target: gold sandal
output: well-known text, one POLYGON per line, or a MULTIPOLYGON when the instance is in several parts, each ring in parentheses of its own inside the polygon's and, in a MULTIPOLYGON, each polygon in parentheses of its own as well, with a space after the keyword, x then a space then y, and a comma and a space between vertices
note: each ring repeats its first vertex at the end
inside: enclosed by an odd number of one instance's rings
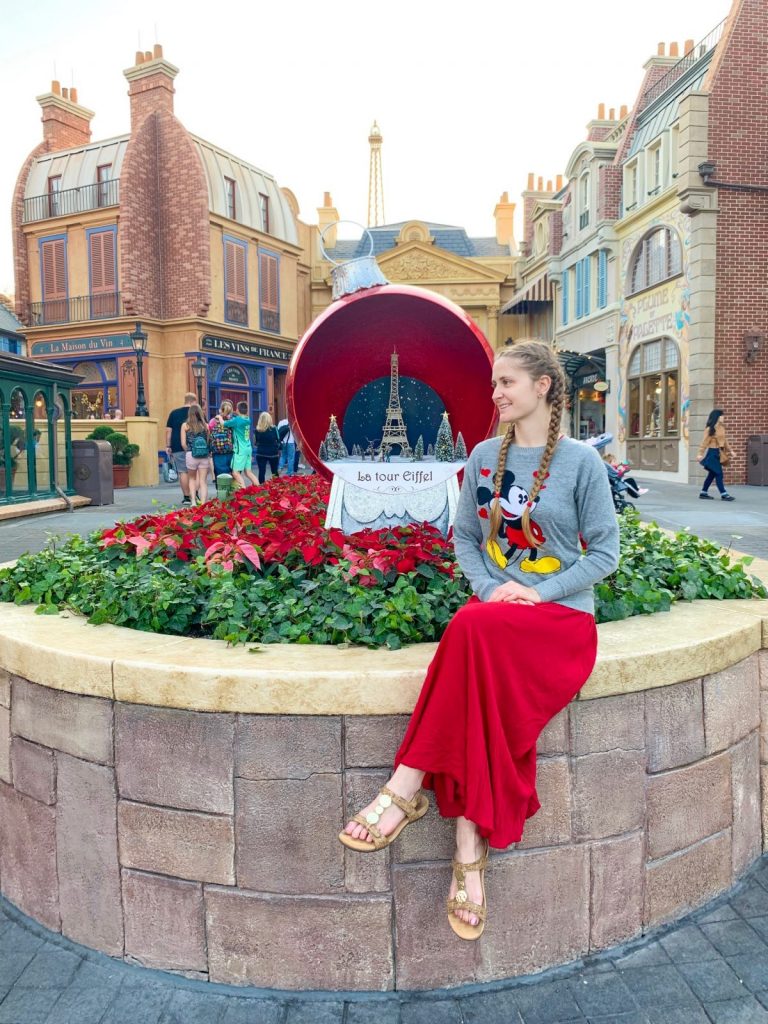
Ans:
POLYGON ((484 870, 488 861, 489 844, 485 839, 485 850, 479 859, 472 863, 463 863, 453 859, 452 864, 453 872, 457 880, 458 888, 455 897, 447 899, 447 907, 450 926, 459 937, 466 940, 476 940, 482 935, 485 925, 487 915, 485 887, 484 882, 484 870), (483 905, 478 905, 468 900, 465 884, 465 873, 473 870, 479 871, 483 897, 483 905), (455 916, 454 910, 465 910, 475 915, 480 919, 476 925, 471 925, 455 916))
POLYGON ((355 816, 351 820, 363 825, 373 838, 372 842, 354 838, 342 830, 338 838, 346 847, 357 852, 374 852, 385 848, 394 841, 408 824, 419 819, 425 815, 429 806, 428 798, 419 791, 410 802, 386 787, 382 787, 373 811, 355 816), (389 835, 382 835, 377 826, 382 814, 393 803, 407 815, 389 835))

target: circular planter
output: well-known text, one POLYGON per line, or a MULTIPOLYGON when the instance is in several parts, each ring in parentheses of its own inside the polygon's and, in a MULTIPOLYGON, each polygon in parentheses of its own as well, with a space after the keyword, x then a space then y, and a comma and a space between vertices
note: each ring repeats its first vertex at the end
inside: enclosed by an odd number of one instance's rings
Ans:
POLYGON ((436 988, 499 979, 543 969, 621 942, 689 911, 732 885, 761 851, 760 683, 768 689, 768 602, 695 602, 662 615, 600 626, 599 662, 579 698, 545 728, 539 747, 539 791, 543 806, 518 846, 494 855, 487 878, 489 923, 480 943, 461 943, 449 929, 444 910, 453 847, 452 826, 434 813, 405 832, 389 852, 351 855, 336 840, 341 824, 384 780, 435 645, 394 652, 270 646, 253 653, 214 641, 161 637, 108 626, 92 627, 76 616, 36 616, 32 609, 3 605, 0 620, 0 882, 4 896, 50 929, 119 958, 216 981, 288 989, 373 990, 436 988))

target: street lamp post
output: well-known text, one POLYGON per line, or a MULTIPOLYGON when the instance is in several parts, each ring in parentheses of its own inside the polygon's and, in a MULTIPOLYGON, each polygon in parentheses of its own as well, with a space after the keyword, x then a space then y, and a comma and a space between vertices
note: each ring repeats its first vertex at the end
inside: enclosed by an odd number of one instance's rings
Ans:
POLYGON ((206 371, 206 363, 199 354, 192 363, 191 367, 195 380, 198 398, 198 403, 202 408, 203 404, 203 381, 206 371))
POLYGON ((148 335, 142 331, 141 322, 137 321, 135 331, 129 336, 136 356, 137 364, 137 403, 135 411, 135 416, 141 416, 145 417, 149 416, 149 411, 145 399, 143 375, 143 358, 147 351, 148 335))

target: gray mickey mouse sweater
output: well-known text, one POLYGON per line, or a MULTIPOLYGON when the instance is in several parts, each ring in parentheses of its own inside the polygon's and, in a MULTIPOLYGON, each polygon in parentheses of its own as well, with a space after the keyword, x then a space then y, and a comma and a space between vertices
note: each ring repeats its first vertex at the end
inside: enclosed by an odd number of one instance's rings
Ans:
POLYGON ((501 493, 503 520, 498 536, 490 538, 489 520, 493 497, 493 481, 502 439, 494 438, 475 446, 467 463, 454 526, 454 547, 461 568, 478 597, 486 602, 497 587, 511 579, 536 589, 544 602, 555 602, 594 615, 593 585, 614 571, 619 561, 619 530, 604 464, 594 449, 570 438, 561 438, 551 461, 548 476, 531 513, 532 530, 542 541, 541 547, 531 549, 522 532, 522 515, 544 448, 509 447, 501 493), (580 533, 586 543, 586 552, 581 548, 580 533))

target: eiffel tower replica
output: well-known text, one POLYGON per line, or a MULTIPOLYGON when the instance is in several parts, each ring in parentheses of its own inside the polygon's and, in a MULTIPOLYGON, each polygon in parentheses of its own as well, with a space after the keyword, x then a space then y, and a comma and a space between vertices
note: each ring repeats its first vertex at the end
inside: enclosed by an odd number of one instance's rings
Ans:
POLYGON ((399 358, 395 349, 391 355, 390 392, 386 419, 383 429, 381 445, 379 451, 379 456, 386 457, 394 445, 399 445, 401 450, 401 456, 405 458, 411 457, 412 451, 408 441, 399 394, 399 358))

